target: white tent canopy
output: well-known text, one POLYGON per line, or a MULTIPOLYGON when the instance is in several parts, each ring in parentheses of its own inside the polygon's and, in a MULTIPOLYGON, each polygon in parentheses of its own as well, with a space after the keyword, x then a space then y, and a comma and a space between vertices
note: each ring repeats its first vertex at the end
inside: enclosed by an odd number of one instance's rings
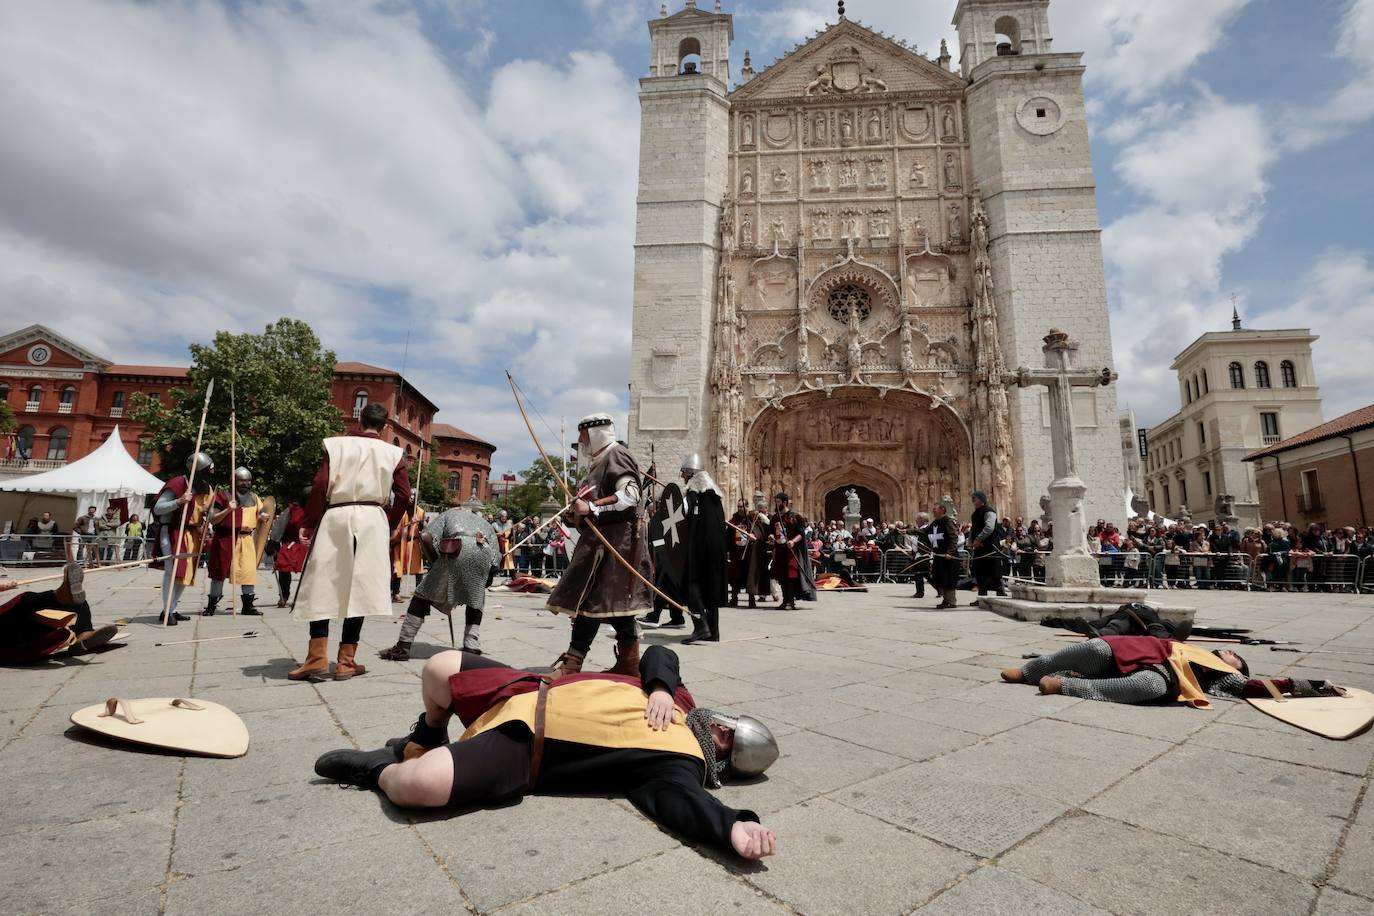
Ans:
POLYGON ((124 446, 117 426, 104 443, 89 455, 62 467, 42 473, 0 482, 0 491, 59 494, 76 497, 80 513, 92 504, 101 509, 110 499, 155 494, 161 490, 164 483, 137 463, 124 446))

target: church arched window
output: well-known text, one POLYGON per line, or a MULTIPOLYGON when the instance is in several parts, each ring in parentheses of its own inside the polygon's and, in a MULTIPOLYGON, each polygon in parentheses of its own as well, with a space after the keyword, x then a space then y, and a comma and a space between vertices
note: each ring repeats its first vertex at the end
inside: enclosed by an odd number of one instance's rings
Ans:
POLYGON ((1245 389, 1245 384, 1242 365, 1238 362, 1231 362, 1228 368, 1230 384, 1233 389, 1245 389))
POLYGON ((1280 365, 1281 381, 1282 387, 1287 388, 1294 388, 1298 387, 1297 383, 1295 367, 1294 363, 1289 360, 1283 360, 1280 365))
POLYGON ((696 73, 701 71, 701 48, 700 41, 694 37, 687 37, 680 42, 678 50, 678 74, 696 73))
POLYGON ((1263 361, 1257 361, 1254 366, 1255 378, 1255 383, 1257 388, 1267 389, 1272 387, 1271 382, 1269 368, 1267 362, 1263 361))
POLYGON ((870 316, 872 309, 872 296, 868 290, 855 284, 845 284, 831 291, 828 297, 828 312, 839 323, 847 323, 852 312, 856 313, 859 321, 864 321, 870 316))

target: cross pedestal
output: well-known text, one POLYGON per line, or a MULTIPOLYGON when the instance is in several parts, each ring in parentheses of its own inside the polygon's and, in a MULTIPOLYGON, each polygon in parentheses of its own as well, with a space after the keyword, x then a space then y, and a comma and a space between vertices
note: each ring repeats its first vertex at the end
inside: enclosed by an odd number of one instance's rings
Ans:
MULTIPOLYGON (((983 606, 1018 619, 1038 619, 1048 616, 1098 616, 1096 612, 1145 598, 1144 590, 1106 589, 1100 585, 1097 557, 1088 550, 1082 503, 1087 490, 1076 469, 1075 427, 1073 415, 1073 389, 1110 385, 1118 376, 1108 367, 1086 369, 1075 366, 1078 344, 1062 331, 1054 329, 1044 338, 1044 368, 1033 369, 1022 366, 1004 378, 1005 383, 1024 388, 1043 385, 1048 393, 1054 480, 1048 485, 1053 549, 1045 564, 1046 584, 1012 583, 1011 598, 982 598, 983 606)), ((1176 620, 1191 619, 1191 608, 1161 608, 1161 615, 1176 620)))

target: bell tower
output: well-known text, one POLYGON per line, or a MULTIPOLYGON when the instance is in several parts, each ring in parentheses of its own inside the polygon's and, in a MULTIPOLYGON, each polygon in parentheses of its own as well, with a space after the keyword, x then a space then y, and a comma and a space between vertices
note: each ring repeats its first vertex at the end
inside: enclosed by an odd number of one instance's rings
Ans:
MULTIPOLYGON (((1043 338, 1051 328, 1067 328, 1079 342, 1082 365, 1112 366, 1112 351, 1100 228, 1084 99, 1082 54, 1053 52, 1048 0, 959 0, 952 22, 958 30, 974 177, 989 219, 989 243, 1002 348, 1007 368, 1041 366, 1043 338)), ((1089 489, 1083 508, 1091 518, 1120 518, 1124 502, 1124 484, 1113 386, 1075 391, 1073 404, 1080 473, 1089 489)), ((1015 451, 1021 463, 1016 489, 1022 505, 996 508, 1010 515, 1038 515, 1038 501, 1052 478, 1050 430, 1044 392, 1009 388, 1015 451)))
POLYGON ((705 448, 697 436, 710 412, 706 400, 715 287, 720 245, 718 228, 722 199, 727 187, 729 127, 728 87, 733 21, 716 0, 713 13, 698 8, 696 0, 687 0, 685 8, 670 16, 664 3, 660 18, 648 22, 651 48, 649 75, 640 80, 641 129, 636 231, 628 443, 643 460, 653 443, 666 462, 705 448))

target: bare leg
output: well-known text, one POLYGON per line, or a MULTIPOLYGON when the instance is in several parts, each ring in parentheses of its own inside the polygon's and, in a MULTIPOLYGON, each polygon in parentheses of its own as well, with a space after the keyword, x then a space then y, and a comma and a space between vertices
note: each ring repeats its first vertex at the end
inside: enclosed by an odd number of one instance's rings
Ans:
MULTIPOLYGON (((447 806, 452 792, 454 775, 454 759, 446 745, 434 749, 412 760, 386 767, 381 774, 377 785, 395 805, 410 808, 433 808, 447 806)), ((428 719, 431 702, 428 688, 425 697, 428 719)), ((462 652, 449 652, 442 655, 462 655, 462 652)), ((435 656, 430 662, 442 656, 435 656)))
MULTIPOLYGON (((452 697, 448 682, 450 677, 461 670, 464 652, 451 650, 438 653, 427 660, 422 670, 422 696, 425 708, 425 720, 427 725, 440 729, 445 728, 452 714, 452 697)), ((451 785, 451 771, 448 778, 451 785)))

